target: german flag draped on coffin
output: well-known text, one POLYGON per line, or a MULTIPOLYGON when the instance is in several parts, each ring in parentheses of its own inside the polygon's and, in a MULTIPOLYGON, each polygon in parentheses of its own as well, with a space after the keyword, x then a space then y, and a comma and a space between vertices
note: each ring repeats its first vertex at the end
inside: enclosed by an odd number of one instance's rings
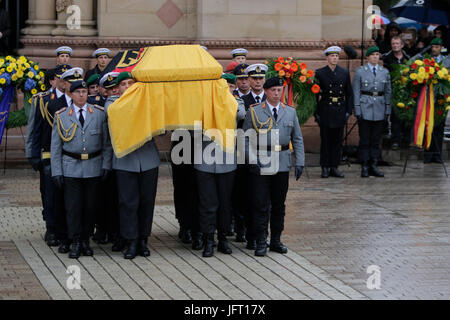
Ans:
MULTIPOLYGON (((202 121, 204 134, 209 135, 206 130, 215 129, 222 134, 223 140, 216 139, 216 142, 223 146, 225 150, 232 150, 235 144, 234 137, 229 131, 226 136, 226 129, 236 129, 237 100, 230 94, 226 80, 220 78, 222 74, 222 66, 206 51, 198 45, 174 45, 168 46, 152 47, 141 49, 139 59, 133 62, 132 74, 138 82, 131 87, 117 100, 108 108, 109 128, 114 152, 119 159, 140 147, 155 136, 162 134, 167 130, 173 130, 178 128, 193 129, 195 121, 202 121)), ((126 52, 118 54, 122 57, 126 57, 126 52)))

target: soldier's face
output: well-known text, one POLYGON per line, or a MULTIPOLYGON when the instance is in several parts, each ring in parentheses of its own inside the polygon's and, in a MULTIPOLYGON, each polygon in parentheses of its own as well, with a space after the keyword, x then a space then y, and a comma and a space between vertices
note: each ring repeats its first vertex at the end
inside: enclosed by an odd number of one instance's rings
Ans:
POLYGON ((60 79, 61 78, 56 78, 56 86, 59 91, 64 92, 65 92, 66 81, 65 83, 65 81, 60 79))
POLYGON ((57 58, 57 63, 58 65, 65 64, 69 64, 70 59, 70 55, 68 54, 60 54, 57 58))
POLYGON ((327 57, 327 62, 332 65, 337 65, 339 61, 339 54, 332 53, 334 54, 329 54, 327 57))
POLYGON ((121 95, 130 87, 136 82, 135 80, 130 78, 131 79, 126 79, 121 81, 119 85, 119 87, 120 95, 121 95))
POLYGON ((376 53, 371 54, 368 58, 369 63, 373 65, 375 65, 379 63, 379 58, 380 56, 378 52, 374 52, 376 53))
POLYGON ((441 54, 442 46, 440 45, 432 45, 431 47, 431 51, 433 56, 439 56, 441 54))
POLYGON ((237 56, 234 58, 234 62, 235 60, 238 64, 242 64, 246 62, 246 56, 237 56))
POLYGON ((57 81, 56 79, 58 78, 53 78, 55 79, 50 79, 49 82, 50 84, 53 89, 57 87, 57 81))
POLYGON ((249 79, 250 87, 251 87, 253 91, 258 92, 262 91, 265 82, 265 78, 263 77, 249 77, 249 79))
POLYGON ((250 88, 250 84, 247 76, 243 78, 237 78, 236 80, 236 84, 238 88, 241 92, 247 92, 250 88))
POLYGON ((231 93, 233 94, 233 92, 236 88, 236 85, 231 83, 228 83, 228 86, 231 93))
POLYGON ((115 87, 107 89, 106 92, 108 97, 118 95, 120 94, 119 86, 115 86, 115 87))
POLYGON ((99 66, 101 68, 105 68, 109 62, 109 57, 106 55, 102 55, 97 58, 98 67, 99 66))
POLYGON ((99 85, 97 84, 93 84, 89 86, 89 95, 97 95, 99 91, 99 85))
POLYGON ((264 90, 267 97, 267 99, 270 104, 275 106, 278 105, 281 99, 283 88, 282 86, 275 86, 264 90))
POLYGON ((82 88, 73 91, 72 93, 72 98, 73 102, 76 106, 81 108, 82 107, 86 104, 88 97, 88 89, 82 88))

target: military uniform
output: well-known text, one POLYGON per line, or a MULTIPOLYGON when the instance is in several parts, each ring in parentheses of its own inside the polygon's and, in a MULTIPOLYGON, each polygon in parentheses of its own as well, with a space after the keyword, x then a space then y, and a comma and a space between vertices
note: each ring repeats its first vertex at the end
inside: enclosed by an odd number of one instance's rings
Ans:
MULTIPOLYGON (((320 158, 320 166, 325 169, 332 168, 331 176, 344 177, 337 170, 341 160, 342 142, 344 127, 348 119, 352 112, 353 104, 353 95, 349 71, 337 65, 334 71, 328 66, 318 69, 315 74, 321 88, 316 111, 315 116, 320 128, 321 141, 320 158)), ((325 173, 322 177, 328 177, 325 173)))
MULTIPOLYGON (((97 64, 94 68, 87 71, 85 76, 84 78, 86 82, 88 81, 91 76, 95 74, 99 74, 99 76, 102 72, 97 64)), ((109 49, 105 48, 98 48, 100 49, 95 50, 92 56, 95 58, 97 58, 102 55, 105 55, 110 56, 111 52, 109 49)))
MULTIPOLYGON (((72 103, 68 108, 64 108, 55 114, 55 124, 52 129, 51 152, 51 167, 52 175, 59 185, 64 184, 64 197, 67 214, 67 222, 69 238, 73 240, 72 250, 69 256, 71 258, 78 258, 80 250, 85 255, 93 255, 92 250, 89 246, 89 238, 92 232, 96 212, 99 208, 99 194, 101 177, 111 169, 111 157, 112 151, 104 108, 87 104, 82 108, 77 107, 72 103)), ((76 84, 72 84, 72 88, 76 88, 76 84)))
POLYGON ((380 147, 384 123, 391 112, 391 85, 389 72, 385 67, 366 65, 358 68, 355 72, 353 83, 355 114, 358 118, 359 122, 359 128, 360 142, 359 146, 360 158, 362 165, 362 176, 366 178, 369 174, 369 163, 370 165, 370 174, 377 176, 384 176, 377 170, 377 165, 380 155, 380 147))
POLYGON ((88 103, 90 104, 97 105, 104 107, 106 102, 106 98, 102 96, 100 95, 102 94, 99 94, 95 95, 89 95, 88 99, 88 103))
MULTIPOLYGON (((236 79, 248 79, 248 74, 246 73, 246 69, 249 65, 245 63, 244 63, 237 65, 233 72, 233 73, 236 77, 236 79)), ((249 94, 251 92, 244 93, 240 91, 238 83, 236 83, 238 88, 233 91, 233 95, 236 97, 241 98, 245 95, 249 94)), ((240 127, 242 127, 242 123, 241 122, 240 127)))
MULTIPOLYGON (((223 253, 231 255, 232 251, 229 247, 226 235, 230 231, 232 215, 232 197, 234 186, 234 182, 235 172, 237 168, 237 156, 235 151, 231 154, 226 152, 215 142, 207 138, 205 142, 199 130, 194 132, 195 137, 194 156, 195 161, 194 165, 199 197, 199 205, 198 209, 199 217, 199 222, 201 231, 206 237, 205 248, 203 252, 203 257, 209 257, 213 256, 214 234, 217 228, 218 234, 218 250, 223 253), (211 150, 211 159, 204 159, 206 149, 211 150), (221 161, 217 162, 216 152, 221 152, 221 161), (201 159, 200 163, 197 163, 197 159, 201 159)), ((242 103, 238 103, 238 109, 236 115, 236 121, 243 119, 245 115, 244 107, 242 103)))
MULTIPOLYGON (((292 159, 289 144, 292 143, 296 162, 296 174, 298 179, 305 164, 304 148, 302 134, 295 109, 282 103, 273 107, 266 101, 250 109, 246 116, 243 128, 246 131, 250 129, 256 130, 258 141, 258 146, 247 138, 246 145, 246 157, 249 164, 251 186, 252 220, 257 241, 256 255, 265 255, 266 245, 266 231, 270 219, 271 241, 271 246, 278 245, 277 249, 282 247, 280 240, 281 234, 284 228, 285 201, 289 183, 289 172, 292 165, 292 159), (274 107, 279 110, 270 110, 274 107)), ((284 253, 288 251, 284 247, 283 251, 275 251, 284 253)))

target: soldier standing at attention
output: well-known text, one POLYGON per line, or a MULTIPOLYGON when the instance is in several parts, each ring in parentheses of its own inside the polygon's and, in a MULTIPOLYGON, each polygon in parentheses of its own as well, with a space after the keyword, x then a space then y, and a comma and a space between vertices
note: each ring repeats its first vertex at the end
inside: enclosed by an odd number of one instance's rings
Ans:
POLYGON ((92 104, 96 104, 99 105, 103 107, 105 103, 106 99, 100 94, 100 89, 99 85, 100 75, 98 74, 93 74, 86 82, 89 90, 88 103, 92 104))
POLYGON ((266 100, 266 96, 263 89, 263 86, 265 82, 265 75, 268 69, 267 65, 261 64, 254 64, 247 67, 245 72, 249 77, 249 81, 251 89, 249 94, 246 95, 241 97, 244 101, 246 112, 250 106, 257 105, 266 100))
MULTIPOLYGON (((156 145, 153 139, 140 148, 121 158, 112 155, 112 166, 115 171, 118 193, 120 224, 120 232, 122 237, 128 241, 128 247, 124 255, 124 259, 134 259, 137 254, 144 257, 150 256, 150 251, 147 246, 148 239, 151 234, 158 180, 158 174, 160 162, 159 153, 156 145)), ((136 82, 130 72, 123 72, 117 77, 116 83, 122 95, 126 90, 136 82)), ((110 97, 105 105, 107 109, 114 98, 110 97)))
POLYGON ((320 128, 321 138, 321 145, 320 162, 322 169, 322 178, 334 177, 343 178, 345 177, 338 169, 341 159, 342 143, 344 127, 348 119, 352 112, 353 104, 353 94, 351 84, 350 75, 348 71, 338 65, 341 48, 334 46, 325 50, 327 62, 327 66, 321 68, 316 71, 316 76, 321 88, 321 93, 317 96, 318 102, 317 109, 315 113, 315 118, 320 128))
POLYGON ((245 73, 246 68, 250 65, 243 63, 245 64, 240 64, 235 68, 233 73, 236 77, 236 84, 237 88, 233 91, 233 95, 242 98, 242 96, 249 94, 250 92, 249 76, 245 73))
POLYGON ((359 146, 360 158, 362 165, 361 177, 368 177, 371 175, 377 177, 384 177, 384 174, 378 170, 377 165, 380 155, 380 147, 384 124, 391 113, 391 88, 390 75, 388 70, 378 65, 380 58, 379 48, 376 46, 367 49, 368 64, 357 69, 354 76, 353 86, 355 110, 355 114, 358 120, 360 140, 359 146))
POLYGON ((287 248, 281 243, 281 235, 284 228, 285 201, 289 185, 289 172, 292 165, 292 158, 289 145, 292 141, 295 158, 295 175, 297 180, 301 177, 305 163, 303 137, 295 109, 282 103, 281 99, 283 87, 283 80, 277 77, 268 80, 264 85, 267 100, 249 109, 246 115, 243 128, 247 134, 249 130, 255 130, 258 141, 258 145, 246 142, 246 156, 249 161, 251 188, 250 198, 252 202, 253 220, 253 229, 257 240, 255 254, 257 256, 265 256, 267 249, 266 237, 267 229, 270 219, 270 250, 280 253, 287 253, 287 248), (258 151, 271 158, 263 160, 259 153, 256 158, 252 156, 258 151))
POLYGON ((73 51, 70 47, 66 46, 64 46, 57 48, 55 51, 56 56, 57 56, 56 60, 56 64, 57 66, 62 65, 66 65, 70 64, 70 59, 73 53, 73 51))
POLYGON ((248 52, 246 49, 242 48, 236 48, 238 49, 234 49, 231 53, 233 62, 234 61, 235 61, 239 64, 244 64, 246 63, 246 59, 248 52))
POLYGON ((92 57, 96 58, 97 62, 96 66, 94 68, 87 71, 85 77, 85 81, 88 81, 91 76, 95 74, 101 74, 108 64, 110 60, 110 56, 111 52, 109 49, 105 48, 100 48, 96 50, 95 50, 92 57))
POLYGON ((89 238, 92 232, 96 212, 100 205, 99 201, 100 183, 101 179, 107 177, 111 168, 111 155, 112 151, 110 142, 106 116, 103 108, 87 104, 88 91, 86 83, 81 80, 71 84, 70 90, 72 94, 73 103, 67 108, 62 109, 55 114, 55 124, 52 129, 51 150, 51 163, 52 175, 56 184, 60 188, 64 187, 64 197, 67 214, 67 223, 69 238, 73 241, 71 250, 68 258, 77 259, 82 254, 86 256, 93 256, 93 251, 89 244, 89 238))

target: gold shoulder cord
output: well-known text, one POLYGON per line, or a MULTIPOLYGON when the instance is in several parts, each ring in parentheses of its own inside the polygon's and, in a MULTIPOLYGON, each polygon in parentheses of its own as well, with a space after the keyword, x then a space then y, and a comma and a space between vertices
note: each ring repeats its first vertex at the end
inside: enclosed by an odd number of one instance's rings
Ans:
POLYGON ((59 115, 57 115, 57 126, 58 132, 61 138, 64 142, 70 142, 74 137, 76 132, 77 126, 77 125, 78 124, 74 123, 67 129, 64 128, 62 124, 62 121, 59 115), (67 137, 72 129, 73 129, 72 134, 71 133, 69 137, 67 137), (61 129, 61 127, 64 132, 64 135, 61 130, 61 129))
POLYGON ((49 102, 47 102, 44 106, 44 101, 42 97, 40 97, 40 109, 42 117, 47 120, 51 128, 53 125, 54 117, 50 114, 48 110, 48 106, 49 102))
POLYGON ((253 126, 254 128, 259 134, 263 127, 263 126, 269 123, 270 123, 268 128, 267 129, 266 128, 264 133, 266 133, 270 132, 273 126, 273 120, 272 118, 268 118, 267 122, 261 123, 259 120, 254 109, 255 108, 250 108, 251 115, 252 119, 253 126), (259 124, 259 128, 258 126, 259 124))

